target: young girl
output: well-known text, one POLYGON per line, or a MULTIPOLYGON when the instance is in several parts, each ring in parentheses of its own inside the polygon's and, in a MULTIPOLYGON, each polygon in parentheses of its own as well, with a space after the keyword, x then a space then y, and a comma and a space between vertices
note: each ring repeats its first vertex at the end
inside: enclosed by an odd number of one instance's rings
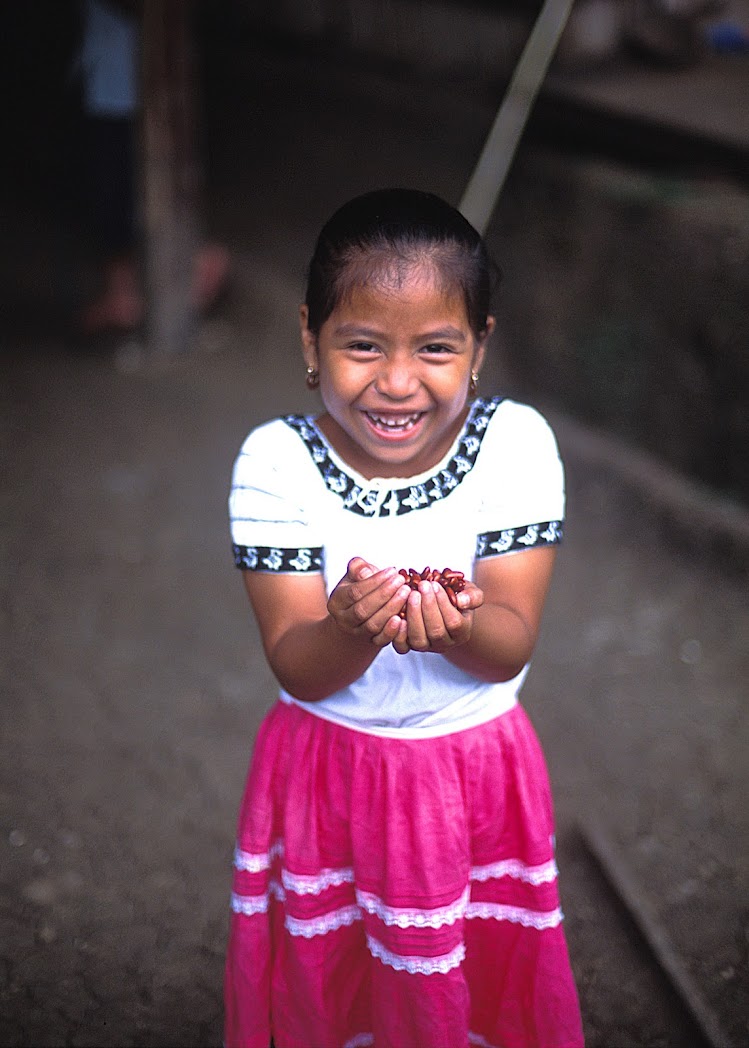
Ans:
POLYGON ((260 728, 239 821, 225 991, 227 1048, 353 1048, 533 1048, 563 1048, 582 1044, 580 1016, 561 923, 553 847, 552 801, 540 745, 517 699, 535 642, 563 524, 563 475, 553 434, 535 410, 500 397, 474 398, 493 319, 489 312, 489 265, 481 237, 457 211, 431 194, 401 189, 368 193, 343 206, 322 229, 311 264, 300 326, 308 386, 319 389, 324 411, 269 421, 248 435, 234 466, 230 506, 233 547, 281 695, 260 728), (431 579, 411 587, 398 569, 462 571, 467 582, 457 595, 431 579))

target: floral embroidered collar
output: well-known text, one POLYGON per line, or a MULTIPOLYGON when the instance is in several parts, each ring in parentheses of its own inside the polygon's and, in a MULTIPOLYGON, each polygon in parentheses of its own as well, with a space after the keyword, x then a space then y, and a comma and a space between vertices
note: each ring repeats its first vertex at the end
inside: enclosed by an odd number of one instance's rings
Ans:
POLYGON ((434 474, 414 484, 392 488, 380 483, 368 487, 351 476, 333 460, 330 448, 310 416, 290 415, 284 418, 285 423, 297 432, 305 444, 329 490, 341 498, 346 509, 364 516, 393 516, 424 508, 445 497, 460 484, 474 466, 485 433, 490 420, 503 398, 495 397, 490 399, 478 398, 472 404, 462 431, 448 460, 434 474))

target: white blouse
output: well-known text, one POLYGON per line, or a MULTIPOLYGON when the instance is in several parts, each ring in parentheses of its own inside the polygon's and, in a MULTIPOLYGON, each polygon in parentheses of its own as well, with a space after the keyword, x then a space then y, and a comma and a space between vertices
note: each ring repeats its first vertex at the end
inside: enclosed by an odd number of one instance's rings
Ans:
MULTIPOLYGON (((248 435, 234 464, 229 509, 235 565, 245 570, 292 573, 323 573, 328 594, 345 574, 349 559, 359 555, 377 567, 452 568, 472 577, 476 560, 561 542, 564 510, 564 475, 554 435, 545 419, 533 408, 500 397, 474 400, 462 430, 448 454, 434 469, 414 477, 367 480, 346 464, 328 443, 310 416, 290 415, 261 425, 248 435)), ((438 736, 484 723, 514 706, 528 666, 509 682, 481 682, 439 654, 412 652, 400 656, 390 645, 382 650, 359 680, 316 703, 303 702, 281 689, 280 697, 326 719, 373 734, 413 738, 438 736)))

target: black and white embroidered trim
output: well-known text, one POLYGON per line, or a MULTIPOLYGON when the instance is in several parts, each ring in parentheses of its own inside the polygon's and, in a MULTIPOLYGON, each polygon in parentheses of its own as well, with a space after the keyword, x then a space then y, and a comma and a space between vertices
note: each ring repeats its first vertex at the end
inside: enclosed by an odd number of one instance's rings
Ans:
POLYGON ((281 548, 261 546, 246 546, 233 543, 232 548, 235 566, 242 569, 283 573, 308 573, 321 572, 323 568, 323 547, 301 548, 281 548))
POLYGON ((450 460, 444 468, 422 483, 392 490, 364 489, 344 471, 338 468, 330 457, 327 446, 309 417, 297 415, 285 416, 284 421, 300 435, 329 490, 340 496, 346 509, 364 516, 383 516, 402 515, 413 510, 422 509, 445 497, 460 484, 474 466, 489 420, 503 399, 497 397, 489 399, 478 398, 473 402, 460 439, 460 449, 450 460))
POLYGON ((477 538, 476 555, 477 559, 514 551, 549 545, 559 544, 563 537, 563 521, 557 520, 480 534, 477 538))

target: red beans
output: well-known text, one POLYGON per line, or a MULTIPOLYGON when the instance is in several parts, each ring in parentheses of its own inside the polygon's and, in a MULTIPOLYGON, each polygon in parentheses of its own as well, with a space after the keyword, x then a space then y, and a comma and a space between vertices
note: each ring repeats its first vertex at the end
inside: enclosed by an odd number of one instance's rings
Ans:
MULTIPOLYGON (((441 572, 437 569, 431 569, 427 566, 420 573, 413 568, 405 569, 399 569, 399 572, 413 590, 417 589, 421 581, 437 582, 442 585, 451 603, 457 608, 457 595, 465 586, 466 581, 462 572, 446 568, 441 572)), ((405 606, 400 613, 401 618, 406 618, 406 611, 405 606)))

